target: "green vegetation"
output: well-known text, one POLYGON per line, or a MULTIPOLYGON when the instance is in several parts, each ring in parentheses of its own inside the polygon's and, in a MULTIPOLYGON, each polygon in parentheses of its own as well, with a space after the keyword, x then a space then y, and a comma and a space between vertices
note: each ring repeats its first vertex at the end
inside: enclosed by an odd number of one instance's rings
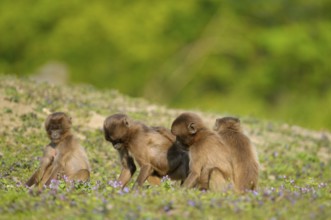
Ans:
MULTIPOLYGON (((0 219, 165 219, 169 218, 176 219, 327 219, 331 214, 330 194, 331 190, 331 134, 327 132, 315 132, 300 127, 264 121, 251 117, 241 118, 245 130, 258 150, 261 168, 259 189, 255 192, 250 192, 245 195, 236 195, 230 190, 222 193, 202 192, 195 190, 187 190, 180 188, 179 183, 164 179, 161 186, 150 186, 146 183, 145 187, 140 191, 120 190, 114 182, 120 171, 120 166, 116 152, 111 145, 105 141, 101 129, 104 118, 109 115, 121 111, 127 112, 130 116, 149 125, 160 125, 169 127, 172 121, 181 111, 152 105, 143 100, 129 98, 111 90, 99 91, 90 86, 77 86, 69 87, 40 84, 24 79, 8 77, 0 77, 0 159, 0 219), (67 111, 73 118, 74 132, 81 140, 82 145, 86 148, 93 170, 90 184, 55 181, 40 193, 33 189, 25 188, 24 183, 38 166, 42 150, 48 141, 43 125, 46 116, 53 111, 67 111)), ((215 118, 223 116, 224 113, 214 114, 199 112, 209 126, 213 124, 215 118)))
POLYGON ((101 88, 114 88, 128 95, 145 98, 174 107, 189 108, 275 119, 319 129, 331 129, 331 79, 330 74, 331 64, 328 60, 331 56, 331 2, 326 0, 232 1, 228 0, 222 1, 211 0, 197 1, 157 1, 152 3, 145 0, 130 2, 120 0, 104 1, 14 1, 2 0, 0 4, 0 73, 11 73, 23 75, 37 72, 42 65, 55 61, 66 65, 70 74, 70 81, 89 83, 101 88))

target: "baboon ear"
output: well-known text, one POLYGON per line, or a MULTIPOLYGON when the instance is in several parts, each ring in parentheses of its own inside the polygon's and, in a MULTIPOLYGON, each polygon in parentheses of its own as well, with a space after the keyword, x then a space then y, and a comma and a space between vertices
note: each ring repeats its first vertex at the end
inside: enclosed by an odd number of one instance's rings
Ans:
POLYGON ((127 127, 130 127, 130 125, 129 121, 127 117, 126 116, 123 120, 123 124, 127 127))
POLYGON ((109 139, 110 141, 108 132, 105 128, 104 130, 104 137, 106 141, 109 141, 109 139))
POLYGON ((195 134, 197 131, 195 123, 190 123, 188 126, 188 130, 190 134, 195 134))
POLYGON ((240 123, 240 119, 238 118, 234 118, 235 122, 240 123))
POLYGON ((213 130, 217 131, 219 127, 219 122, 217 118, 213 127, 213 130))
POLYGON ((50 117, 51 119, 50 115, 46 118, 45 125, 45 130, 48 130, 50 123, 50 117))

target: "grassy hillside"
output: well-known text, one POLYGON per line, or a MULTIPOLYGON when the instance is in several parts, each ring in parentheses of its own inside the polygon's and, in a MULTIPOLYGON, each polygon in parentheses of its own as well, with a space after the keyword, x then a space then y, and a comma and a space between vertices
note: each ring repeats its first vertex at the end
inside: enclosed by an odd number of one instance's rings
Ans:
MULTIPOLYGON (((311 131, 300 127, 264 121, 254 118, 241 118, 246 133, 250 136, 258 151, 261 164, 260 186, 257 191, 240 196, 229 191, 222 193, 215 193, 181 189, 177 183, 165 179, 161 186, 146 186, 141 191, 119 190, 113 182, 121 171, 117 155, 112 146, 104 140, 101 128, 104 118, 112 113, 125 112, 135 119, 143 121, 149 125, 160 125, 169 127, 172 121, 182 110, 173 110, 151 104, 143 100, 126 97, 115 91, 107 91, 101 92, 89 86, 62 87, 40 84, 24 79, 0 77, 0 162, 0 219, 164 219, 169 217, 175 219, 308 219, 325 219, 331 215, 331 171, 331 134, 311 131), (87 151, 93 169, 90 183, 67 186, 63 182, 55 183, 40 193, 25 187, 24 183, 38 166, 43 147, 48 143, 43 124, 47 115, 54 111, 66 111, 73 117, 73 130, 87 151)), ((225 116, 221 113, 211 114, 199 112, 210 127, 216 117, 225 116)))
POLYGON ((176 108, 198 108, 205 111, 227 112, 274 120, 281 120, 314 129, 331 129, 331 79, 330 75, 331 63, 331 1, 321 0, 279 0, 275 1, 219 0, 151 1, 140 0, 128 3, 124 0, 72 1, 63 0, 51 1, 19 1, 1 0, 0 5, 0 33, 5 33, 0 36, 0 74, 40 75, 56 73, 63 76, 62 80, 67 80, 72 83, 87 83, 103 89, 115 88, 125 94, 136 97, 141 97, 176 108))

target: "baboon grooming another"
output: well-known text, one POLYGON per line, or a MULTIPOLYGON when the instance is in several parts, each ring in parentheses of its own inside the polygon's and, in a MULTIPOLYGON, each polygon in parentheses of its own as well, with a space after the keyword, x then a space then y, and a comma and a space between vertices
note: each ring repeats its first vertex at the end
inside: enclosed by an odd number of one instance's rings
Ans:
POLYGON ((160 127, 149 127, 142 123, 131 119, 126 114, 115 114, 108 117, 104 122, 104 134, 107 141, 111 142, 115 149, 122 149, 119 152, 120 158, 122 162, 122 170, 119 179, 120 180, 123 188, 131 178, 136 169, 135 170, 134 162, 130 158, 131 155, 140 167, 140 172, 133 187, 142 186, 146 179, 152 176, 157 176, 161 177, 167 175, 174 180, 183 180, 186 178, 188 171, 188 157, 187 152, 183 151, 176 145, 174 136, 167 129, 160 127))
POLYGON ((234 160, 234 179, 236 190, 240 192, 244 192, 246 190, 252 190, 256 189, 258 182, 259 169, 259 165, 256 150, 251 144, 249 138, 243 133, 240 122, 239 118, 229 117, 222 118, 216 119, 215 124, 213 129, 219 134, 225 144, 230 146, 234 160))
POLYGON ((172 124, 171 131, 176 137, 181 144, 188 148, 190 161, 189 166, 189 174, 183 185, 184 187, 191 188, 200 185, 200 188, 205 189, 209 189, 213 191, 218 191, 224 189, 228 180, 233 180, 232 156, 230 148, 222 142, 220 137, 214 132, 207 128, 199 116, 193 113, 183 113, 177 117, 172 124))
POLYGON ((44 154, 41 160, 39 169, 34 173, 26 183, 27 186, 37 185, 40 189, 44 185, 49 185, 52 179, 56 179, 63 175, 67 176, 69 180, 80 180, 85 181, 89 179, 90 175, 90 167, 87 155, 84 149, 70 131, 72 123, 70 117, 66 114, 62 112, 55 112, 47 117, 45 124, 46 131, 51 142, 45 147, 44 154))

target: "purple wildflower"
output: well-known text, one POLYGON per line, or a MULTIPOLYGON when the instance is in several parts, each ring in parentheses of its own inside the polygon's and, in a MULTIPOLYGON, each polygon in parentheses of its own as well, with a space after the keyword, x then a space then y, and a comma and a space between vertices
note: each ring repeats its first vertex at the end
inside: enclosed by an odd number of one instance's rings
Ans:
POLYGON ((52 179, 50 184, 49 187, 51 189, 58 189, 58 188, 60 181, 55 179, 52 179))
POLYGON ((166 212, 168 212, 172 210, 173 208, 173 203, 171 200, 168 204, 163 207, 163 210, 166 212))
POLYGON ((327 187, 327 183, 319 183, 318 186, 318 188, 323 188, 327 187))
POLYGON ((280 190, 279 192, 278 190, 278 196, 281 197, 284 195, 284 192, 280 190))
POLYGON ((165 182, 170 181, 170 179, 168 175, 164 176, 163 176, 161 180, 161 183, 165 182))
POLYGON ((196 203, 192 200, 188 200, 188 202, 187 202, 189 206, 195 207, 196 203))
POLYGON ((260 194, 256 191, 255 190, 251 191, 254 196, 258 196, 260 194))
POLYGON ((64 182, 67 183, 71 184, 75 181, 69 179, 68 176, 64 175, 63 178, 64 182))
POLYGON ((71 200, 70 205, 72 207, 78 206, 77 205, 77 204, 75 200, 71 200))
POLYGON ((163 207, 163 209, 165 212, 169 212, 171 209, 172 208, 168 205, 167 205, 163 207))
POLYGON ((64 194, 60 194, 59 197, 60 200, 64 201, 66 198, 64 194))
POLYGON ((269 189, 265 189, 263 193, 264 196, 268 196, 271 195, 274 190, 274 188, 272 187, 269 189))
POLYGON ((115 180, 116 181, 110 180, 108 183, 108 185, 112 186, 114 188, 118 188, 122 186, 121 182, 119 182, 115 180))
POLYGON ((305 194, 309 192, 310 191, 309 188, 304 187, 300 187, 299 189, 301 192, 301 193, 305 194))
POLYGON ((117 192, 121 195, 123 195, 129 192, 129 190, 126 186, 124 189, 121 189, 117 192))
POLYGON ((279 188, 279 191, 281 191, 285 190, 285 188, 284 184, 281 184, 279 188))
POLYGON ((99 180, 97 180, 96 183, 92 188, 93 191, 98 190, 100 186, 101 181, 99 180))

